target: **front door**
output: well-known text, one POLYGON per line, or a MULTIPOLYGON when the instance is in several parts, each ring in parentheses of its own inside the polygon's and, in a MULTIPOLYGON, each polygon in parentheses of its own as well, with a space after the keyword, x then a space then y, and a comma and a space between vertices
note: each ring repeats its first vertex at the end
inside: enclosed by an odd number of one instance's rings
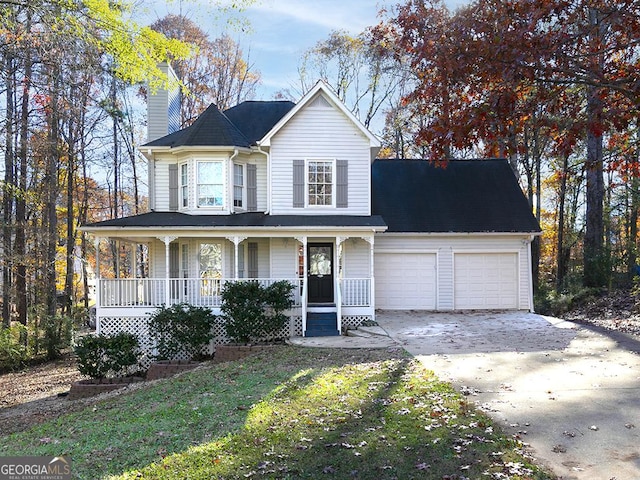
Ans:
POLYGON ((333 264, 333 244, 329 243, 310 243, 308 246, 308 273, 307 277, 308 283, 308 302, 312 304, 315 303, 334 303, 333 264))

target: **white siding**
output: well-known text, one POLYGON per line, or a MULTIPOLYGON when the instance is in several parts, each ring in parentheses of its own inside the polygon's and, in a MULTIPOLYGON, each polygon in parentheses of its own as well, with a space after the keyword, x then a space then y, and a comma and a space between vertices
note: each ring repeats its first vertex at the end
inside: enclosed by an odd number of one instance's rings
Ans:
POLYGON ((370 214, 369 198, 370 194, 370 156, 369 141, 355 125, 341 112, 336 108, 327 108, 307 105, 294 116, 271 140, 272 186, 272 214, 323 214, 366 215, 370 214), (348 208, 293 208, 293 173, 292 169, 293 161, 309 159, 335 159, 348 161, 348 208))
POLYGON ((366 241, 355 238, 346 241, 342 243, 343 255, 343 278, 369 278, 371 265, 370 258, 370 245, 366 241))
POLYGON ((270 247, 271 275, 274 278, 297 278, 298 272, 298 252, 299 242, 290 238, 288 239, 272 238, 270 247))
POLYGON ((375 239, 375 252, 425 253, 423 254, 437 253, 437 310, 451 310, 455 309, 454 257, 455 253, 510 253, 517 254, 518 292, 517 309, 527 310, 531 308, 530 301, 531 286, 530 281, 528 258, 528 251, 529 245, 526 236, 494 236, 488 235, 446 236, 422 236, 408 234, 404 236, 378 234, 375 239))

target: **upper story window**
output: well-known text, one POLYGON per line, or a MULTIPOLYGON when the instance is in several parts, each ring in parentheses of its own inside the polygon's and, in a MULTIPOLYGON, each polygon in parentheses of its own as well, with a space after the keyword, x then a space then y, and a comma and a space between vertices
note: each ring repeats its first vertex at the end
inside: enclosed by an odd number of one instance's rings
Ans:
POLYGON ((188 163, 180 164, 180 204, 183 208, 188 207, 188 163))
POLYGON ((334 161, 330 160, 309 160, 307 164, 307 184, 308 206, 334 206, 334 182, 335 178, 334 169, 334 161))
POLYGON ((234 164, 233 166, 234 172, 233 203, 234 207, 243 208, 244 204, 243 202, 244 188, 244 165, 234 164))
POLYGON ((222 162, 218 161, 202 161, 197 163, 197 203, 198 207, 224 207, 224 167, 222 162))

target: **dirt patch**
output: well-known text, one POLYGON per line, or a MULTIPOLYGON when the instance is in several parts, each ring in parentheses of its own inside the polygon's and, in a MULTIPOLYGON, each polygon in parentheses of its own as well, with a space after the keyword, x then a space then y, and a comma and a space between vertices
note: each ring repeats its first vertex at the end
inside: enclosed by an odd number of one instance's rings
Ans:
POLYGON ((78 371, 74 359, 67 357, 60 360, 50 362, 15 372, 0 375, 0 435, 5 435, 16 431, 20 431, 50 418, 56 417, 73 409, 72 403, 60 395, 69 391, 71 383, 83 378, 78 371))
POLYGON ((618 290, 590 298, 581 305, 577 306, 562 316, 566 320, 596 327, 625 334, 640 336, 640 314, 635 299, 628 290, 618 290))

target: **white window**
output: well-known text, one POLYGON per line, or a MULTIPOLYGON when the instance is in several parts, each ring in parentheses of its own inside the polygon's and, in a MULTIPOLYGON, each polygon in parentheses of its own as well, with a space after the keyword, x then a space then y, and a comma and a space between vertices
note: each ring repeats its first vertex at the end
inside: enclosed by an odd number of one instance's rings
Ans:
POLYGON ((180 203, 182 207, 188 207, 188 164, 185 163, 180 165, 180 194, 181 198, 180 203))
POLYGON ((182 278, 189 278, 189 244, 181 244, 181 260, 182 278))
POLYGON ((199 207, 224 207, 224 167, 222 162, 215 161, 197 162, 197 201, 199 207))
POLYGON ((307 163, 307 174, 306 178, 307 182, 308 202, 308 206, 334 206, 334 184, 335 180, 334 169, 334 161, 330 160, 309 160, 307 163))
POLYGON ((234 196, 233 201, 235 207, 243 208, 244 183, 244 165, 234 164, 234 196))

